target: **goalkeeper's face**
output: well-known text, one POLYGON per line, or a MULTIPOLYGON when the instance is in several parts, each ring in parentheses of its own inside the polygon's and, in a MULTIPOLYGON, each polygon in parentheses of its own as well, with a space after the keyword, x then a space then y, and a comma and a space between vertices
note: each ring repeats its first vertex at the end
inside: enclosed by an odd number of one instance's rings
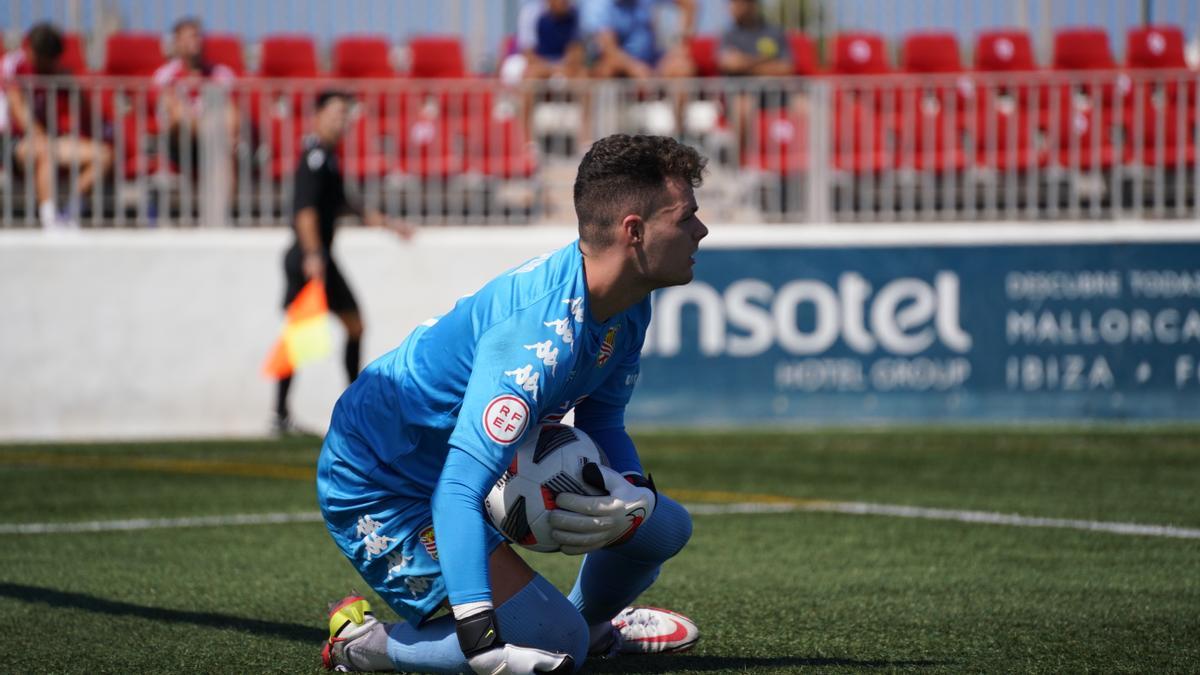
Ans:
POLYGON ((645 221, 641 246, 638 252, 638 264, 647 282, 654 288, 686 284, 693 279, 694 254, 698 251, 699 242, 708 234, 708 229, 697 215, 698 207, 692 187, 684 181, 670 178, 657 210, 645 221))

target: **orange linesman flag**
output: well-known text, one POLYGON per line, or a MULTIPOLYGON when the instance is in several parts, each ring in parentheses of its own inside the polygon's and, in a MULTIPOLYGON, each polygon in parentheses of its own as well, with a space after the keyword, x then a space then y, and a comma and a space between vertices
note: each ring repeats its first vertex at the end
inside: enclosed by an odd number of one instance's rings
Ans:
POLYGON ((301 290, 286 310, 286 318, 280 337, 269 354, 263 366, 264 375, 281 380, 289 376, 300 366, 325 357, 332 351, 332 343, 328 305, 324 284, 319 280, 311 280, 301 290))

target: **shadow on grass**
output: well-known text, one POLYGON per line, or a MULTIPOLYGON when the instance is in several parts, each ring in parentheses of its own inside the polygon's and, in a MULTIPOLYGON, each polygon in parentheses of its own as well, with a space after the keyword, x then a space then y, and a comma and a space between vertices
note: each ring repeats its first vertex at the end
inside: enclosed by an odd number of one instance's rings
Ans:
POLYGON ((588 661, 586 671, 598 673, 663 673, 679 671, 700 671, 727 672, 768 668, 794 668, 798 667, 868 669, 895 669, 945 666, 947 662, 927 660, 862 660, 847 658, 831 658, 792 656, 774 657, 745 657, 711 656, 681 654, 677 655, 623 656, 618 659, 588 661))
POLYGON ((26 602, 42 604, 57 608, 79 609, 108 615, 136 617, 150 620, 248 632, 257 635, 311 643, 319 643, 327 639, 327 634, 319 628, 299 624, 265 621, 223 614, 151 607, 79 593, 62 591, 47 588, 0 582, 0 597, 7 597, 26 602))

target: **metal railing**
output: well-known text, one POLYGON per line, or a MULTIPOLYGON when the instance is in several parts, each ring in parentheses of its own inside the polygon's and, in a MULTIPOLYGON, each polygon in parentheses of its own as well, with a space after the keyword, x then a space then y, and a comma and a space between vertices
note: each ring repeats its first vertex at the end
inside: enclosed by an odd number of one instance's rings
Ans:
MULTIPOLYGON (((201 113, 171 130, 161 96, 145 78, 18 79, 26 101, 42 101, 47 135, 77 143, 89 138, 109 149, 111 163, 91 191, 79 190, 86 165, 71 160, 50 173, 49 197, 75 214, 84 227, 224 226, 257 227, 290 223, 294 189, 292 175, 319 91, 335 84, 355 100, 340 157, 349 192, 370 208, 426 224, 572 222, 571 187, 579 157, 592 140, 614 132, 670 134, 694 145, 710 158, 710 174, 699 196, 706 217, 727 222, 780 222, 1196 218, 1200 191, 1197 74, 1190 71, 1080 73, 977 74, 875 77, 544 82, 507 86, 493 79, 434 81, 239 80, 231 87, 203 86, 187 105, 201 113)), ((23 136, 8 130, 0 138, 0 228, 38 227, 37 159, 23 136)))

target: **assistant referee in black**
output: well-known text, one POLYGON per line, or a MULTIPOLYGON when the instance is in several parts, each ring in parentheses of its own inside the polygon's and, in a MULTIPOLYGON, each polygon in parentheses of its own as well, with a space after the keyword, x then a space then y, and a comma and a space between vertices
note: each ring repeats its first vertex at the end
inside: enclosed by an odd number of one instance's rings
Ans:
MULTIPOLYGON (((310 279, 324 280, 329 308, 345 327, 347 339, 344 354, 344 364, 349 382, 355 381, 361 366, 361 343, 364 327, 357 301, 332 255, 337 219, 343 215, 356 215, 368 226, 389 227, 405 238, 411 237, 411 227, 398 221, 388 222, 380 212, 353 205, 347 198, 336 151, 346 132, 349 109, 349 97, 343 92, 328 91, 318 94, 313 125, 314 134, 306 137, 294 178, 294 214, 292 223, 295 239, 283 258, 286 280, 284 308, 290 304, 310 279)), ((279 434, 303 433, 291 419, 287 402, 292 380, 292 376, 279 380, 273 429, 279 434)))

